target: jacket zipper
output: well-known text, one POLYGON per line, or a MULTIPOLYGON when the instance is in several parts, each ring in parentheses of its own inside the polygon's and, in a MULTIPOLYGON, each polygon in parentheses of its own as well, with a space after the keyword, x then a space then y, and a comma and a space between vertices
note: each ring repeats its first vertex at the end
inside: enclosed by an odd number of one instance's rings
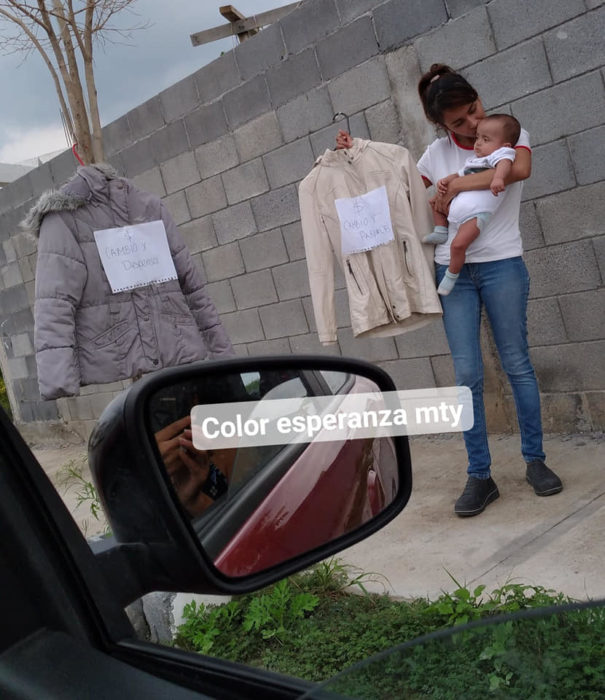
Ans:
POLYGON ((404 239, 403 244, 404 254, 404 258, 405 266, 407 271, 410 276, 413 276, 413 273, 410 268, 408 261, 408 248, 407 243, 404 239))
POLYGON ((347 259, 347 264, 349 271, 350 274, 356 285, 358 289, 360 294, 364 294, 363 293, 359 284, 353 272, 351 264, 349 259, 347 259))

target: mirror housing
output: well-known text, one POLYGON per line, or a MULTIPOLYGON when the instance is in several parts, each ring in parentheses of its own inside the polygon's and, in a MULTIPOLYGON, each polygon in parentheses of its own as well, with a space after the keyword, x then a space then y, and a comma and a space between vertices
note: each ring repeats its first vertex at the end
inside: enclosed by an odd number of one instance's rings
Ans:
MULTIPOLYGON (((297 494, 311 478, 310 465, 324 478, 336 463, 345 467, 352 448, 361 440, 349 439, 330 443, 340 459, 329 461, 314 440, 279 448, 281 454, 278 471, 274 459, 236 490, 234 497, 215 502, 206 512, 192 514, 181 500, 170 470, 161 455, 158 428, 167 425, 157 421, 158 396, 164 400, 174 394, 174 387, 205 386, 219 377, 283 376, 291 379, 263 393, 266 399, 280 398, 298 384, 291 377, 298 374, 312 384, 318 373, 341 373, 363 379, 362 386, 375 386, 376 393, 396 391, 392 378, 380 368, 359 360, 318 356, 280 356, 206 361, 159 371, 144 377, 119 395, 104 411, 89 440, 89 462, 93 478, 113 534, 92 546, 110 579, 115 582, 123 605, 152 590, 237 594, 259 589, 352 545, 386 525, 405 507, 411 492, 411 464, 407 437, 399 436, 366 441, 375 455, 377 441, 388 440, 396 471, 388 496, 377 496, 376 477, 369 466, 372 475, 358 492, 366 501, 365 510, 359 505, 347 515, 345 527, 336 527, 302 539, 296 546, 291 546, 292 531, 274 529, 264 538, 266 552, 273 550, 271 538, 278 533, 282 540, 274 547, 281 552, 255 563, 237 554, 258 548, 256 536, 264 516, 254 519, 270 493, 297 494), (246 503, 250 515, 242 516, 242 502, 246 503), (303 458, 313 450, 313 462, 303 458)), ((320 513, 338 515, 344 506, 325 498, 320 502, 316 491, 308 490, 306 506, 308 512, 321 507, 320 513)), ((324 493, 340 482, 345 494, 354 482, 343 483, 343 471, 324 493)), ((318 385, 309 390, 316 395, 330 392, 318 385)), ((280 501, 278 511, 281 519, 286 505, 280 501)), ((206 460, 205 450, 192 450, 206 460)), ((228 390, 219 401, 231 398, 228 390)))

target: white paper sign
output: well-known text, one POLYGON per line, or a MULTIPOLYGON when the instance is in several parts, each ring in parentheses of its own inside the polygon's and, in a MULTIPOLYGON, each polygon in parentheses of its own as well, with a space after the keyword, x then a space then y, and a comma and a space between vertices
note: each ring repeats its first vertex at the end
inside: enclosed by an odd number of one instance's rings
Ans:
POLYGON ((177 279, 177 275, 170 251, 163 221, 158 220, 139 224, 95 231, 94 235, 102 263, 113 293, 124 291, 156 283, 177 279))
POLYGON ((344 198, 336 199, 335 203, 341 225, 341 246, 343 255, 367 251, 394 240, 394 236, 386 187, 382 186, 365 194, 351 198, 344 198))

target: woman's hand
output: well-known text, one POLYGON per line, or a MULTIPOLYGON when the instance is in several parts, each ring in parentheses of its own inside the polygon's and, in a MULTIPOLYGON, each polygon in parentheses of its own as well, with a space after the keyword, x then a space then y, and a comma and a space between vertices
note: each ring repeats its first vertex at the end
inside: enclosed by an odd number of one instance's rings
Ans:
POLYGON ((349 133, 343 130, 339 130, 336 139, 336 149, 350 149, 353 145, 353 139, 349 133))

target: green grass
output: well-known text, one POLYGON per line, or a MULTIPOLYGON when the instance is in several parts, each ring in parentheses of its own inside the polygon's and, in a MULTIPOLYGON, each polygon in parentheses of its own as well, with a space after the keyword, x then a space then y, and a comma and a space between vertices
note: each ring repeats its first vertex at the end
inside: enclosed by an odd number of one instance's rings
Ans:
POLYGON ((12 415, 8 398, 6 386, 3 378, 0 372, 0 405, 6 412, 9 417, 12 417, 12 415))
POLYGON ((422 645, 404 648, 379 662, 367 664, 331 682, 330 690, 355 698, 508 698, 602 698, 605 685, 605 611, 597 608, 542 618, 521 619, 462 631, 452 636, 439 635, 439 630, 447 630, 470 621, 490 619, 501 614, 572 602, 563 595, 541 587, 510 583, 487 594, 483 585, 471 590, 462 585, 432 601, 425 599, 402 601, 383 595, 350 593, 348 585, 362 592, 370 575, 354 573, 336 560, 331 560, 265 590, 235 599, 226 605, 209 607, 190 605, 185 611, 185 623, 179 628, 176 643, 183 648, 317 682, 324 681, 368 657, 435 631, 439 638, 426 640, 422 645))

